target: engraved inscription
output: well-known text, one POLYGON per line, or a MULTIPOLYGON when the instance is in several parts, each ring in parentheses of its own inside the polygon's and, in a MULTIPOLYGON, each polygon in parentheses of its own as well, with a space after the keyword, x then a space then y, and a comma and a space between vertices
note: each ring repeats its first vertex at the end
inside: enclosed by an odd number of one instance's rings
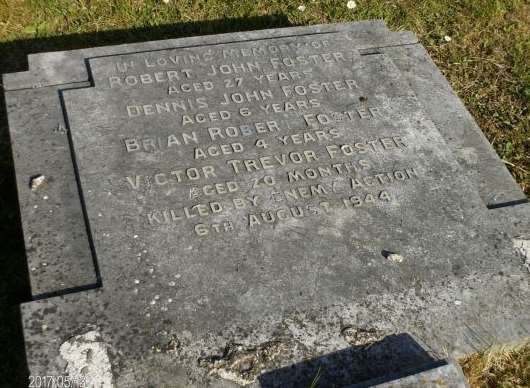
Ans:
POLYGON ((402 91, 391 61, 383 55, 362 56, 354 50, 348 49, 350 37, 344 34, 323 35, 318 40, 311 37, 286 38, 157 51, 97 59, 94 73, 97 90, 119 96, 113 106, 115 131, 106 135, 107 147, 126 163, 126 173, 112 180, 114 189, 141 205, 140 222, 148 228, 177 228, 200 238, 258 230, 305 220, 332 220, 338 217, 349 217, 360 209, 380 209, 399 207, 407 193, 431 174, 417 158, 423 155, 416 138, 423 130, 421 121, 402 115, 405 110, 421 116, 421 110, 413 95, 402 91))

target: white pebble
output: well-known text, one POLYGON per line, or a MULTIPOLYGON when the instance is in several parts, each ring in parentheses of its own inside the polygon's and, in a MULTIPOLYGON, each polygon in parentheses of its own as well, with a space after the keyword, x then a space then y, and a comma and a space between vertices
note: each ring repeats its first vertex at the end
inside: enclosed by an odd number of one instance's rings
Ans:
POLYGON ((46 177, 43 175, 40 175, 33 177, 31 180, 30 186, 32 190, 35 190, 42 186, 46 181, 46 177))
POLYGON ((159 300, 160 298, 160 296, 159 295, 155 295, 154 298, 155 300, 159 300))
POLYGON ((460 306, 462 303, 463 302, 459 300, 455 300, 454 303, 455 305, 460 306))
POLYGON ((167 284, 172 287, 176 285, 177 284, 173 281, 171 281, 167 284))
POLYGON ((140 280, 139 279, 135 279, 134 282, 135 284, 139 284, 140 282, 140 280))
POLYGON ((392 253, 387 256, 388 259, 394 262, 400 263, 403 262, 404 259, 403 256, 402 256, 398 254, 392 253))

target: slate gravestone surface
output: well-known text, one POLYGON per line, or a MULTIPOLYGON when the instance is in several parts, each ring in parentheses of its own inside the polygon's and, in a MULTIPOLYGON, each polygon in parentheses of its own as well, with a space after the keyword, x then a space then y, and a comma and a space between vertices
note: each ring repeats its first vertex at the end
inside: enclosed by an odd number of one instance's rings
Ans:
MULTIPOLYGON (((39 79, 37 91, 13 90, 6 94, 27 245, 41 238, 49 250, 40 250, 33 278, 41 294, 75 291, 61 297, 45 298, 22 306, 29 367, 33 374, 63 374, 107 386, 260 384, 255 378, 265 370, 288 366, 310 356, 373 343, 392 334, 406 332, 421 340, 434 358, 470 352, 494 341, 509 341, 528 335, 528 276, 522 259, 514 251, 514 236, 524 233, 517 212, 498 213, 485 205, 522 202, 521 193, 450 88, 411 35, 390 33, 379 23, 361 23, 195 38, 36 56, 31 70, 7 78, 7 88, 25 87, 39 79), (51 161, 45 186, 30 190, 26 179, 51 161), (43 255, 59 251, 63 256, 50 258, 51 265, 42 266, 43 255), (56 273, 71 283, 55 283, 56 273), (41 135, 40 148, 29 140, 41 135), (63 73, 58 71, 60 63, 70 64, 63 73), (47 131, 59 122, 52 138, 47 131), (52 240, 64 238, 64 248, 52 240), (22 108, 29 100, 31 112, 22 108)), ((271 386, 296 383, 274 380, 271 386)), ((357 373, 351 383, 368 377, 357 373)))
POLYGON ((60 52, 34 54, 28 56, 30 71, 4 75, 4 84, 10 129, 16 167, 21 215, 25 235, 32 296, 39 298, 98 286, 100 282, 93 260, 74 174, 58 92, 65 89, 90 86, 90 75, 84 59, 105 55, 198 45, 283 36, 294 36, 347 30, 352 39, 351 47, 362 52, 378 51, 387 54, 401 71, 463 168, 466 174, 476 187, 483 201, 489 206, 521 202, 525 197, 462 104, 452 92, 448 84, 414 36, 407 32, 390 32, 381 20, 354 23, 290 28, 170 40, 60 52), (30 190, 28 183, 32 177, 43 174, 47 176, 47 190, 30 190))
MULTIPOLYGON (((141 51, 171 47, 178 47, 237 40, 247 40, 277 36, 302 35, 309 33, 306 28, 288 28, 282 29, 181 39, 51 53, 42 53, 28 56, 30 71, 4 75, 4 88, 9 91, 5 95, 16 168, 21 216, 25 234, 32 295, 37 298, 68 292, 82 288, 95 288, 101 283, 93 262, 81 205, 74 174, 64 120, 59 99, 59 91, 74 87, 89 86, 89 74, 84 58, 116 53, 141 51), (53 185, 46 184, 54 193, 48 195, 42 190, 30 190, 29 183, 31 177, 45 174, 48 183, 53 180, 53 185)), ((347 31, 352 37, 352 47, 367 49, 417 42, 409 33, 390 33, 381 21, 340 25, 327 25, 311 27, 311 34, 332 31, 347 31)))

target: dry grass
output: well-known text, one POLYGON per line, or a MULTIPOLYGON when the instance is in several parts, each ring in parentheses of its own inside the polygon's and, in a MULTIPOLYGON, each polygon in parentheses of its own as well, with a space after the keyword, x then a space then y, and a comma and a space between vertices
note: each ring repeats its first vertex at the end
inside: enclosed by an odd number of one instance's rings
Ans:
POLYGON ((508 388, 525 387, 530 387, 530 340, 516 346, 493 347, 485 351, 470 356, 460 361, 462 367, 472 388, 485 388, 504 387, 508 388))

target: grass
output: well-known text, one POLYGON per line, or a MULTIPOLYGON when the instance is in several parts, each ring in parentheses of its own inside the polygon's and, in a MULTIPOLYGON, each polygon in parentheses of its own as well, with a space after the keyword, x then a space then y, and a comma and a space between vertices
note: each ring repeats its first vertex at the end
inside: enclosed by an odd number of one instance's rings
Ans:
POLYGON ((467 377, 471 387, 489 388, 498 387, 530 387, 530 342, 525 342, 515 346, 496 346, 479 353, 474 354, 460 361, 463 370, 467 377))
MULTIPOLYGON (((163 1, 123 0, 0 0, 0 73, 24 70, 25 56, 31 52, 69 49, 99 45, 263 28, 372 19, 384 19, 392 29, 414 31, 475 118, 524 191, 530 193, 530 2, 521 0, 358 0, 356 9, 351 10, 346 7, 346 0, 268 0, 171 0, 166 5, 163 1), (307 7, 303 12, 297 9, 302 4, 307 7)), ((2 250, 0 257, 0 315, 8 303, 7 299, 18 300, 24 296, 23 279, 6 274, 17 274, 24 254, 20 231, 12 226, 19 224, 4 106, 0 103, 0 243, 2 250)), ((463 360, 462 364, 473 387, 518 387, 529 386, 530 345, 526 344, 515 348, 491 349, 463 360)), ((13 343, 13 335, 4 335, 20 329, 15 325, 0 328, 0 345, 3 349, 19 345, 13 343)), ((13 357, 0 357, 0 371, 5 367, 7 376, 15 367, 13 357)), ((16 320, 16 316, 0 316, 0 322, 16 320)))

